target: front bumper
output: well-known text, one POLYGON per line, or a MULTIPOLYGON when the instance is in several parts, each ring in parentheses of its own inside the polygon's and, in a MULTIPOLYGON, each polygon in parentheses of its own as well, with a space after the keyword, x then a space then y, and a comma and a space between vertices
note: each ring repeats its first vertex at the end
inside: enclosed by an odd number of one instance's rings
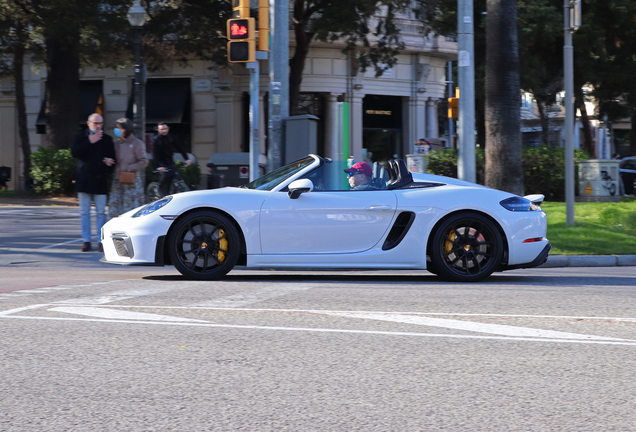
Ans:
POLYGON ((105 224, 102 230, 102 243, 104 250, 105 262, 124 265, 164 265, 164 243, 169 228, 172 221, 165 220, 158 216, 151 215, 138 218, 132 218, 126 215, 114 219, 105 224))

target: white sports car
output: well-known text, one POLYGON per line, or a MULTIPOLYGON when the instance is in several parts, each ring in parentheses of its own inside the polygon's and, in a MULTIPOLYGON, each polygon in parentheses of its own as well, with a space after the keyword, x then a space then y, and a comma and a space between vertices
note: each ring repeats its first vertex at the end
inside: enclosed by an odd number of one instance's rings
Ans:
POLYGON ((426 174, 410 173, 402 160, 389 161, 387 170, 374 163, 372 187, 361 190, 350 190, 343 164, 313 154, 282 167, 244 186, 187 192, 169 196, 129 212, 108 222, 101 231, 106 262, 133 265, 172 265, 187 278, 209 280, 221 278, 237 265, 253 268, 374 269, 425 269, 445 279, 466 282, 482 280, 495 271, 535 267, 545 262, 551 247, 546 237, 547 217, 540 207, 542 194, 523 197, 455 179, 426 174))

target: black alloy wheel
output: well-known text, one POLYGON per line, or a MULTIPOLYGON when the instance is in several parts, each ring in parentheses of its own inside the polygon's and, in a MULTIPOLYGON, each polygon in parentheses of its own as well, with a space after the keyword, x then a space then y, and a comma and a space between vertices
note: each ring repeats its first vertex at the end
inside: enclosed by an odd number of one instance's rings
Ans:
POLYGON ((503 242, 499 230, 491 220, 478 213, 467 212, 454 215, 442 223, 433 234, 430 255, 434 272, 444 279, 459 282, 473 282, 483 280, 494 272, 499 265, 503 255, 503 242))
POLYGON ((209 211, 196 211, 177 221, 171 232, 169 242, 169 252, 172 263, 179 272, 189 279, 202 280, 214 280, 222 278, 232 269, 238 260, 241 244, 238 232, 233 223, 226 216, 209 211))

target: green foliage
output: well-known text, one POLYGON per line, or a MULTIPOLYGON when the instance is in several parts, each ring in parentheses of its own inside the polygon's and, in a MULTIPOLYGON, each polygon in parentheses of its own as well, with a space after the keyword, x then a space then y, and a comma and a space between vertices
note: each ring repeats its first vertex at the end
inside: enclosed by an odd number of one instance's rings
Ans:
POLYGON ((59 150, 51 148, 42 148, 31 154, 32 164, 31 174, 34 181, 34 187, 36 192, 48 195, 72 195, 74 192, 74 181, 76 173, 76 161, 72 156, 70 150, 66 149, 59 150))
MULTIPOLYGON (((523 165, 525 194, 541 194, 545 195, 547 200, 556 201, 565 201, 565 153, 563 148, 544 146, 537 147, 525 147, 523 151, 523 165)), ((574 160, 575 158, 575 188, 578 188, 578 161, 581 160, 589 159, 589 155, 580 150, 575 149, 574 160)))
MULTIPOLYGON (((457 166, 458 162, 458 149, 447 148, 433 151, 429 154, 427 171, 434 174, 455 178, 458 178, 458 170, 457 166)), ((475 159, 476 179, 478 184, 484 184, 485 180, 485 151, 481 148, 475 148, 475 159)))
POLYGON ((192 164, 188 167, 180 162, 177 165, 177 169, 180 176, 186 183, 191 190, 197 190, 200 188, 201 180, 201 170, 199 164, 192 164))
MULTIPOLYGON (((546 146, 538 147, 524 147, 523 152, 523 158, 524 186, 526 194, 544 194, 548 200, 561 201, 565 200, 565 158, 564 149, 546 146)), ((432 152, 429 157, 428 171, 434 174, 457 178, 457 169, 458 151, 454 149, 440 149, 432 152)), ((485 170, 485 153, 482 149, 476 148, 476 173, 477 183, 484 184, 485 170)), ((575 148, 575 186, 578 187, 578 174, 577 161, 589 159, 589 155, 575 148)))

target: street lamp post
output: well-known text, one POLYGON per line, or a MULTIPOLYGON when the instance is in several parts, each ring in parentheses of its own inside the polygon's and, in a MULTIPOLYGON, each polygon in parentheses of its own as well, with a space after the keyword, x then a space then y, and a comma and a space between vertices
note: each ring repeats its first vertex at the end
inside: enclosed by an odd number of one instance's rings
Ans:
POLYGON ((134 133, 137 138, 144 141, 145 129, 145 101, 144 88, 146 79, 144 66, 141 60, 141 38, 143 31, 143 26, 146 20, 146 10, 140 5, 139 0, 135 0, 133 5, 128 12, 128 19, 133 31, 134 60, 135 64, 134 69, 135 73, 134 88, 133 120, 134 126, 134 133))

